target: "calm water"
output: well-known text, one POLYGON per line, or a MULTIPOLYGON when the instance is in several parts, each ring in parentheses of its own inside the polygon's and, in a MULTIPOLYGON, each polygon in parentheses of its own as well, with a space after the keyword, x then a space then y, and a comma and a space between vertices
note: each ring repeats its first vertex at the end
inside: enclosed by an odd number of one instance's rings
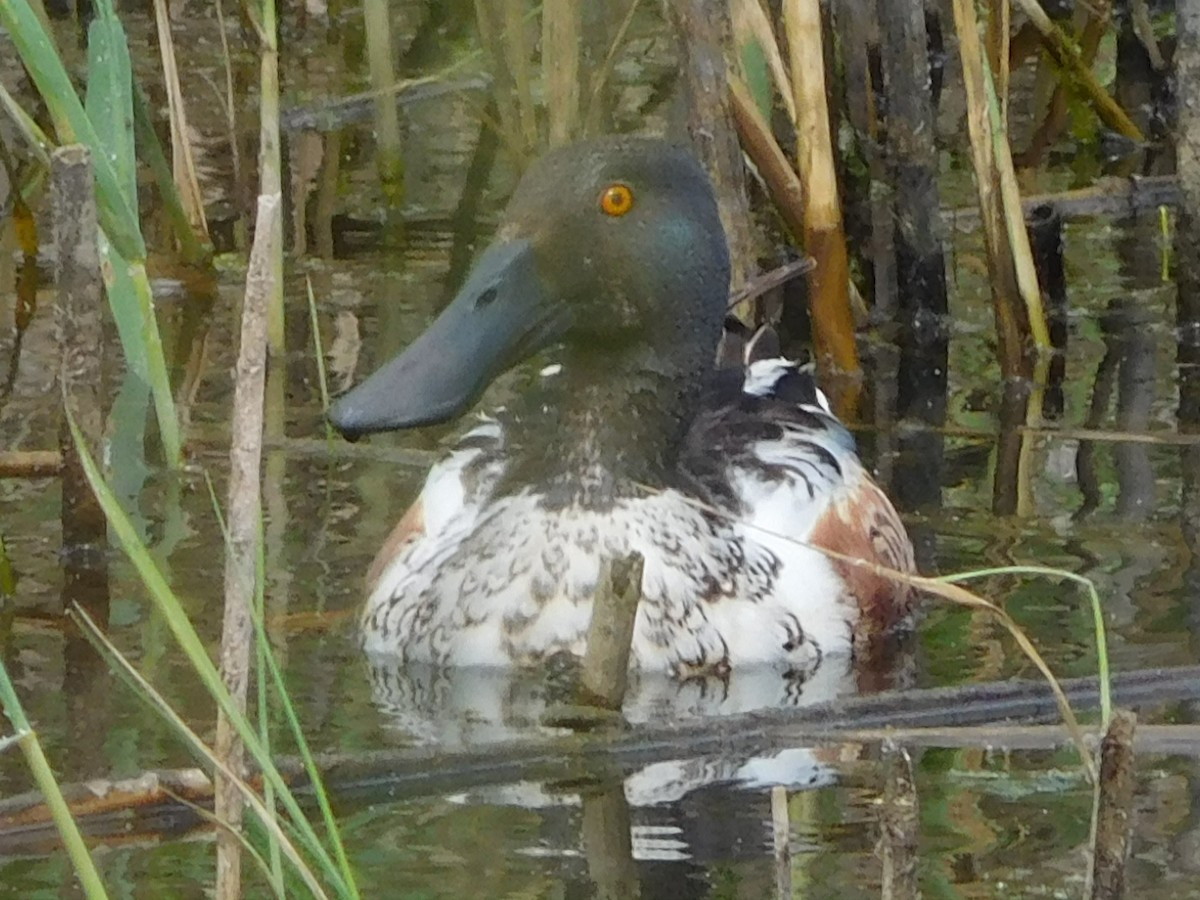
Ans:
MULTIPOLYGON (((1059 566, 1094 578, 1105 604, 1115 668, 1200 663, 1195 452, 1146 440, 1080 440, 1079 429, 1173 435, 1180 405, 1174 285, 1164 276, 1159 216, 1132 219, 1070 222, 1065 233, 1071 330, 1058 425, 1075 436, 1032 435, 1018 478, 1005 476, 1003 438, 1017 433, 1003 409, 982 245, 976 232, 948 229, 952 311, 944 429, 922 431, 912 396, 876 403, 861 446, 904 511, 926 573, 1023 563, 1059 566), (1012 499, 1016 513, 995 514, 996 497, 1012 499)), ((793 897, 873 897, 879 894, 876 811, 882 784, 877 747, 847 744, 794 750, 768 760, 721 757, 661 763, 621 783, 509 785, 406 800, 359 785, 337 795, 346 838, 366 896, 424 897, 624 897, 638 884, 643 897, 765 897, 775 892, 769 782, 788 784, 793 897)), ((293 446, 271 452, 264 469, 269 603, 276 645, 315 748, 352 754, 425 742, 455 748, 534 732, 546 689, 540 682, 445 681, 389 670, 361 658, 348 623, 312 630, 290 614, 356 609, 364 567, 418 488, 423 468, 379 459, 386 446, 434 452, 453 431, 374 439, 366 453, 293 446)), ((338 156, 336 211, 360 223, 339 233, 337 258, 298 253, 288 261, 289 358, 272 385, 275 414, 291 438, 323 438, 304 280, 311 277, 334 388, 362 376, 421 329, 461 277, 476 237, 486 234, 514 178, 504 154, 473 183, 480 97, 465 93, 405 106, 408 241, 386 224, 374 169, 370 123, 325 134, 292 135, 292 149, 338 156)), ((1081 896, 1092 798, 1071 753, 972 749, 913 751, 919 797, 922 887, 929 898, 1081 896)), ((0 611, 0 649, 63 780, 130 776, 150 767, 192 764, 168 730, 62 626, 57 482, 0 480, 0 526, 19 579, 14 616, 0 611)), ((177 481, 132 451, 140 442, 137 392, 126 390, 113 417, 113 475, 150 545, 207 638, 219 633, 223 546, 202 475, 212 476, 222 497, 243 261, 223 256, 208 314, 194 314, 204 301, 163 281, 159 310, 186 393, 194 465, 177 481)), ((1200 771, 1194 758, 1141 758, 1131 896, 1200 898, 1200 771)), ((910 655, 882 682, 922 686, 1035 675, 1005 633, 981 614, 930 604, 910 655)), ((45 289, 17 348, 10 276, 0 284, 0 369, 14 373, 0 404, 0 446, 26 449, 54 447, 52 291, 45 289)), ((114 896, 206 897, 213 875, 211 837, 203 832, 147 835, 102 844, 95 854, 114 896)), ((203 735, 211 732, 212 710, 122 558, 114 554, 109 634, 203 735)), ((1061 585, 997 577, 978 582, 980 593, 1004 602, 1063 676, 1095 672, 1090 613, 1077 593, 1061 585)), ((291 97, 347 94, 366 87, 357 13, 346 13, 343 42, 330 49, 314 38, 284 66, 291 97)), ((672 112, 642 96, 671 65, 650 12, 635 20, 631 49, 616 68, 627 89, 616 120, 663 129, 672 112)), ((744 678, 725 689, 644 685, 633 718, 728 711, 771 703, 779 687, 744 678)), ((0 897, 62 897, 71 879, 65 858, 41 845, 0 841, 0 897)), ((234 202, 215 94, 198 87, 193 117, 207 138, 205 189, 218 205, 234 202)), ((185 70, 222 82, 214 21, 190 21, 179 50, 185 70)), ((896 351, 881 333, 868 339, 872 397, 885 398, 896 351)), ((803 687, 804 701, 858 691, 868 679, 826 670, 803 687)), ((0 755, 0 798, 30 789, 20 758, 0 755)), ((395 4, 397 35, 421 34, 429 13, 424 4, 395 4)), ((948 154, 944 204, 970 203, 968 177, 948 154)), ((961 119, 949 95, 940 120, 948 147, 961 142, 961 119)), ((1195 722, 1196 708, 1179 704, 1148 711, 1143 718, 1195 722)), ((149 23, 133 17, 129 29, 150 70, 149 23)), ((333 226, 309 205, 310 251, 333 226)), ((1066 186, 1073 177, 1066 168, 1027 186, 1031 192, 1066 186)), ((496 387, 484 404, 501 402, 526 376, 519 372, 496 387)), ((471 34, 452 17, 442 31, 447 47, 471 34)), ((413 66, 448 62, 412 51, 413 66)))

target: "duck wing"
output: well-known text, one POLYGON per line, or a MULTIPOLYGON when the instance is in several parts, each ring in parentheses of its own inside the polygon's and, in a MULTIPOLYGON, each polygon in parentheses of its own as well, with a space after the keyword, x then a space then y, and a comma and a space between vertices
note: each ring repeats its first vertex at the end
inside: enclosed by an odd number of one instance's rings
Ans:
MULTIPOLYGON (((859 460, 852 435, 833 414, 815 382, 811 368, 776 357, 717 372, 707 391, 703 408, 690 427, 680 459, 679 474, 687 490, 740 525, 750 537, 759 534, 778 547, 780 537, 906 573, 915 572, 912 545, 897 512, 859 460)), ((888 628, 907 616, 911 606, 911 588, 873 569, 835 558, 833 564, 844 585, 843 598, 859 607, 860 636, 888 628)))

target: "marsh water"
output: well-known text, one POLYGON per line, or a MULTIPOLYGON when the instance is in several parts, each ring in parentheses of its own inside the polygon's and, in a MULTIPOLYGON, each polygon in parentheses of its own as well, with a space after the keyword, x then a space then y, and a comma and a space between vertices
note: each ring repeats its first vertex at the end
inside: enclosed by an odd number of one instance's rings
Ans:
MULTIPOLYGON (((263 467, 268 615, 275 647, 313 748, 350 756, 420 744, 455 748, 536 733, 547 688, 540 679, 451 679, 392 671, 358 652, 352 623, 366 566, 419 487, 425 468, 455 427, 373 439, 364 449, 326 440, 307 298, 311 282, 331 389, 342 390, 416 335, 456 287, 516 178, 512 162, 479 123, 484 94, 469 88, 403 100, 405 194, 399 209, 387 207, 374 163, 372 121, 307 118, 288 133, 294 231, 287 269, 288 361, 272 369, 267 412, 275 436, 263 467)), ((911 395, 916 380, 895 382, 897 348, 883 326, 865 332, 868 408, 859 436, 862 452, 902 511, 926 574, 1017 564, 1058 566, 1094 579, 1105 607, 1114 669, 1200 663, 1199 454, 1178 440, 1183 390, 1194 381, 1169 263, 1169 217, 1152 212, 1068 221, 1064 233, 1069 318, 1064 380, 1047 394, 1045 428, 1022 432, 998 376, 984 249, 978 231, 948 223, 949 353, 945 393, 911 395)), ((382 781, 344 790, 337 800, 345 840, 366 897, 623 897, 759 897, 777 891, 769 785, 788 786, 792 897, 878 897, 877 811, 883 778, 877 745, 842 743, 780 752, 765 760, 714 757, 657 764, 616 783, 528 783, 409 797, 382 781)), ((204 636, 215 645, 220 628, 224 548, 205 478, 223 495, 245 253, 220 255, 214 280, 200 284, 164 265, 156 285, 158 311, 178 382, 191 456, 182 476, 164 471, 144 430, 146 396, 112 365, 109 472, 125 505, 204 636)), ((61 619, 65 580, 57 480, 0 480, 0 528, 17 578, 16 595, 0 609, 0 649, 60 779, 72 783, 194 763, 169 730, 61 619)), ((920 881, 926 897, 1081 897, 1093 795, 1070 747, 1035 752, 980 748, 912 750, 920 809, 920 881)), ((1004 631, 983 613, 929 601, 902 662, 879 678, 829 671, 802 685, 800 703, 884 686, 934 686, 1037 675, 1004 631)), ((1130 896, 1200 899, 1200 766, 1194 756, 1144 756, 1139 758, 1130 896)), ((22 329, 8 242, 0 263, 0 446, 48 450, 58 442, 52 285, 44 281, 22 329)), ((213 834, 201 825, 100 841, 94 853, 113 897, 207 897, 213 882, 213 834)), ((107 632, 201 735, 211 736, 213 709, 122 556, 113 551, 107 632)), ((1005 603, 1061 676, 1094 674, 1097 662, 1090 612, 1081 593, 1063 583, 1003 576, 977 582, 980 593, 1005 603)), ((179 23, 176 35, 210 208, 229 212, 244 200, 233 185, 218 86, 224 83, 216 19, 200 12, 179 23)), ((360 10, 348 3, 332 32, 297 27, 283 61, 285 94, 297 108, 367 89, 360 10)), ((663 25, 650 8, 635 18, 614 73, 624 92, 612 115, 618 128, 670 129, 676 114, 669 99, 656 100, 673 65, 663 25)), ((414 76, 466 57, 456 78, 484 77, 473 47, 471 4, 449 4, 432 25, 436 3, 392 3, 396 48, 414 76)), ((645 686, 634 718, 711 714, 773 703, 777 689, 754 683, 645 686)), ((0 843, 0 898, 73 896, 67 858, 44 841, 0 843)), ((974 200, 963 145, 962 102, 949 89, 939 110, 944 208, 968 207, 974 200)), ((1092 142, 1071 139, 1048 170, 1031 174, 1023 188, 1035 194, 1090 182, 1105 163, 1092 142)), ((138 71, 154 72, 153 22, 135 11, 126 18, 138 71)), ((0 798, 32 789, 18 753, 0 754, 0 798)), ((1140 710, 1143 721, 1196 722, 1197 706, 1178 702, 1140 710)), ((536 361, 493 388, 482 405, 501 403, 544 361, 536 361)), ((0 77, 19 90, 23 80, 0 37, 0 77)), ((235 48, 235 69, 252 83, 254 57, 235 48)), ((152 236, 160 215, 149 200, 143 215, 152 236)), ((110 328, 110 360, 121 352, 110 328)))

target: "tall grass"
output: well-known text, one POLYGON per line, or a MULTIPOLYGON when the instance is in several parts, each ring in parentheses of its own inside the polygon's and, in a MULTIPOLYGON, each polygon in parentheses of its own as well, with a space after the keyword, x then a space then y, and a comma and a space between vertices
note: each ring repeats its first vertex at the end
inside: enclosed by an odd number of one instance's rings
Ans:
POLYGON ((107 293, 129 369, 150 386, 165 459, 171 467, 181 462, 181 438, 146 269, 146 250, 137 216, 131 68, 125 34, 110 0, 97 0, 89 34, 87 108, 79 98, 52 39, 27 0, 0 0, 0 17, 46 105, 59 143, 84 143, 91 150, 95 168, 98 214, 103 235, 101 250, 105 263, 107 293))
MULTIPOLYGON (((302 809, 294 791, 274 763, 270 746, 263 740, 259 724, 250 718, 232 695, 182 605, 139 536, 134 525, 80 441, 78 430, 70 423, 89 483, 107 516, 113 534, 135 568, 150 599, 160 613, 198 679, 232 727, 285 813, 273 827, 274 819, 258 797, 232 769, 204 746, 144 679, 139 681, 139 695, 150 701, 188 745, 234 785, 261 825, 273 834, 292 870, 308 886, 314 896, 358 897, 356 883, 324 787, 270 646, 260 609, 251 608, 250 615, 255 640, 262 649, 269 684, 268 703, 282 711, 291 736, 306 765, 306 771, 320 808, 325 836, 323 840, 302 809)), ((125 672, 136 674, 131 666, 114 655, 114 660, 125 672)))
POLYGON ((21 751, 40 791, 45 799, 88 900, 102 900, 107 894, 82 836, 74 821, 39 741, 26 716, 3 662, 0 657, 0 708, 13 726, 14 734, 0 740, 0 752, 15 744, 21 751))

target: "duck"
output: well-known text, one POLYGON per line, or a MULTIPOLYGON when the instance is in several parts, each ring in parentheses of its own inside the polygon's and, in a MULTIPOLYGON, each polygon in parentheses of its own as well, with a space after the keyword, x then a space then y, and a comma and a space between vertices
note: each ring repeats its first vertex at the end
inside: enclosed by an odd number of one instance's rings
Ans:
POLYGON ((449 422, 469 411, 498 376, 537 355, 549 361, 532 384, 504 407, 477 419, 437 464, 371 564, 360 630, 364 650, 397 662, 447 667, 528 667, 583 653, 602 561, 640 554, 644 565, 629 662, 631 670, 690 679, 755 666, 810 672, 826 656, 851 657, 866 640, 909 623, 914 599, 908 586, 877 567, 914 573, 913 547, 899 515, 857 455, 853 436, 834 415, 810 368, 776 356, 717 366, 730 288, 730 255, 711 180, 689 149, 658 137, 608 136, 562 146, 534 161, 518 182, 489 246, 479 255, 459 292, 418 338, 330 406, 328 420, 347 438, 449 422))

